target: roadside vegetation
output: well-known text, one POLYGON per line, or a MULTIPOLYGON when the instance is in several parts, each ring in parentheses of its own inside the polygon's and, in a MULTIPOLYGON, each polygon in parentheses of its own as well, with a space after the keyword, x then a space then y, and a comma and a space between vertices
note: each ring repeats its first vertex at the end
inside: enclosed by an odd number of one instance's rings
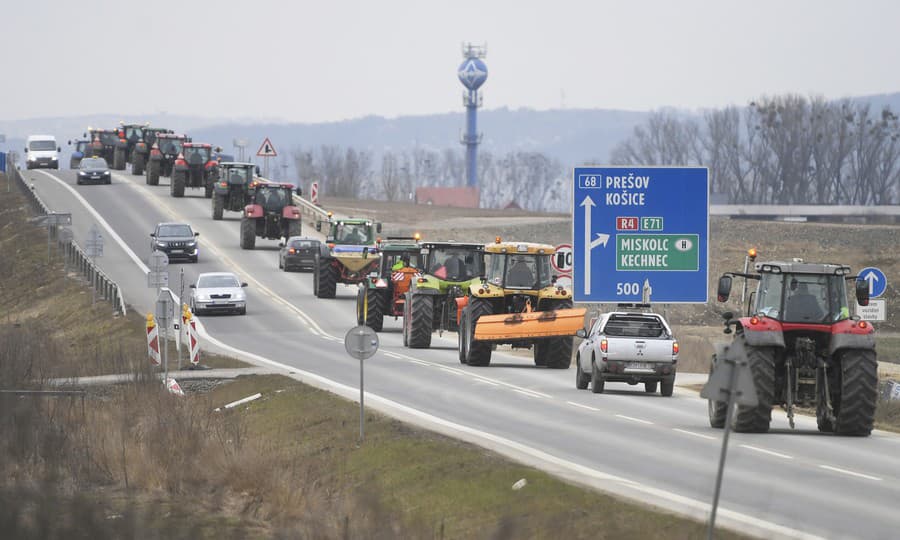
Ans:
MULTIPOLYGON (((0 197, 0 310, 0 389, 47 389, 52 378, 118 373, 132 373, 131 382, 108 387, 86 387, 84 396, 0 396, 0 531, 13 538, 405 538, 696 538, 704 535, 706 525, 565 483, 542 472, 510 462, 484 449, 409 426, 375 413, 367 414, 366 442, 358 443, 358 405, 282 376, 248 376, 223 384, 199 385, 184 398, 167 394, 146 360, 143 315, 114 316, 108 303, 91 304, 89 289, 73 275, 64 278, 61 262, 46 263, 46 232, 30 224, 25 199, 15 192, 0 197), (263 398, 243 406, 218 411, 224 404, 260 392, 263 398), (521 478, 528 483, 520 490, 511 488, 521 478)), ((206 356, 203 363, 230 366, 242 364, 206 356)), ((737 534, 722 532, 720 538, 739 538, 737 534)))

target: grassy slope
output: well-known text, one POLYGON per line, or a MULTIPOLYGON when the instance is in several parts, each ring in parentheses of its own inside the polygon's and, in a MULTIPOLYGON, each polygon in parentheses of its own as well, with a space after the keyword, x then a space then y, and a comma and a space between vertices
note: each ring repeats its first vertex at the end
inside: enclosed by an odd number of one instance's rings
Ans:
POLYGON ((0 250, 7 255, 0 259, 0 307, 6 315, 0 322, 0 387, 23 387, 36 378, 127 372, 139 373, 138 382, 109 389, 92 389, 84 409, 66 399, 26 401, 4 398, 0 413, 0 528, 15 537, 148 537, 249 538, 264 537, 479 538, 697 538, 705 532, 702 524, 571 486, 535 469, 512 463, 478 447, 424 431, 374 413, 367 414, 367 441, 358 445, 358 405, 281 376, 246 377, 182 399, 167 395, 147 375, 142 316, 114 317, 108 303, 90 304, 90 291, 73 277, 64 281, 60 262, 46 265, 45 232, 27 224, 28 210, 20 194, 0 195, 0 250), (261 400, 223 413, 212 409, 257 392, 264 393, 261 400), (529 485, 513 491, 511 485, 523 477, 529 485))

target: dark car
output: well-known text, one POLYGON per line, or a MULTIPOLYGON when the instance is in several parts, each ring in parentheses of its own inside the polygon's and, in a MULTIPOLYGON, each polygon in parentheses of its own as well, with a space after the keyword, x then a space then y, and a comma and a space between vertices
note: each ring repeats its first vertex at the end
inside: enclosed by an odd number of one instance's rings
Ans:
POLYGON ((150 234, 151 238, 151 251, 159 251, 164 253, 171 259, 182 259, 197 263, 199 252, 197 237, 199 233, 193 231, 187 223, 159 223, 154 232, 150 234))
POLYGON ((291 237, 284 243, 280 243, 279 262, 279 267, 286 272, 292 269, 315 269, 315 256, 319 249, 319 240, 312 238, 296 236, 297 237, 291 237))
POLYGON ((102 184, 111 184, 111 174, 106 160, 102 158, 88 157, 84 157, 79 164, 76 181, 78 185, 91 183, 102 184))

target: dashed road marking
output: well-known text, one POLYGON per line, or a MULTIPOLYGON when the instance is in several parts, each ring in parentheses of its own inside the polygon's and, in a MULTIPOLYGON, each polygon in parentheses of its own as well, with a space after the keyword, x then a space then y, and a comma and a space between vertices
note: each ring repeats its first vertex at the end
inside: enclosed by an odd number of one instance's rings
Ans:
POLYGON ((698 433, 678 428, 672 428, 674 431, 685 434, 700 438, 703 438, 709 440, 717 440, 717 438, 709 435, 698 433))
POLYGON ((820 468, 831 471, 847 475, 870 480, 877 481, 882 481, 882 478, 869 475, 826 465, 819 465, 820 468))
POLYGON ((529 397, 538 397, 538 398, 542 397, 542 396, 534 392, 516 388, 513 388, 513 391, 529 397))
POLYGON ((793 459, 793 456, 753 446, 744 444, 740 444, 739 446, 746 449, 780 458, 787 459, 793 459))
POLYGON ((654 423, 650 421, 632 417, 624 415, 619 414, 615 414, 616 417, 631 421, 645 424, 649 425, 653 425, 654 423))
POLYGON ((597 408, 581 404, 575 402, 567 401, 566 403, 573 406, 593 411, 598 412, 602 411, 601 410, 597 408))

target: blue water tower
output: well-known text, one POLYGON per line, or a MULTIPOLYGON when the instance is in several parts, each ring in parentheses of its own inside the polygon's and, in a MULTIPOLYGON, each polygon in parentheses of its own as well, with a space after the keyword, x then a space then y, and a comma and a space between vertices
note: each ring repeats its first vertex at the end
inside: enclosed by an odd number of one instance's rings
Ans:
POLYGON ((486 46, 477 46, 470 44, 464 44, 462 48, 464 60, 458 70, 458 78, 466 89, 463 95, 463 103, 467 110, 466 131, 461 139, 461 143, 466 146, 467 182, 467 187, 477 187, 477 147, 481 140, 481 134, 477 132, 477 109, 482 105, 482 95, 477 91, 485 82, 488 74, 486 65, 482 59, 486 56, 486 46))

